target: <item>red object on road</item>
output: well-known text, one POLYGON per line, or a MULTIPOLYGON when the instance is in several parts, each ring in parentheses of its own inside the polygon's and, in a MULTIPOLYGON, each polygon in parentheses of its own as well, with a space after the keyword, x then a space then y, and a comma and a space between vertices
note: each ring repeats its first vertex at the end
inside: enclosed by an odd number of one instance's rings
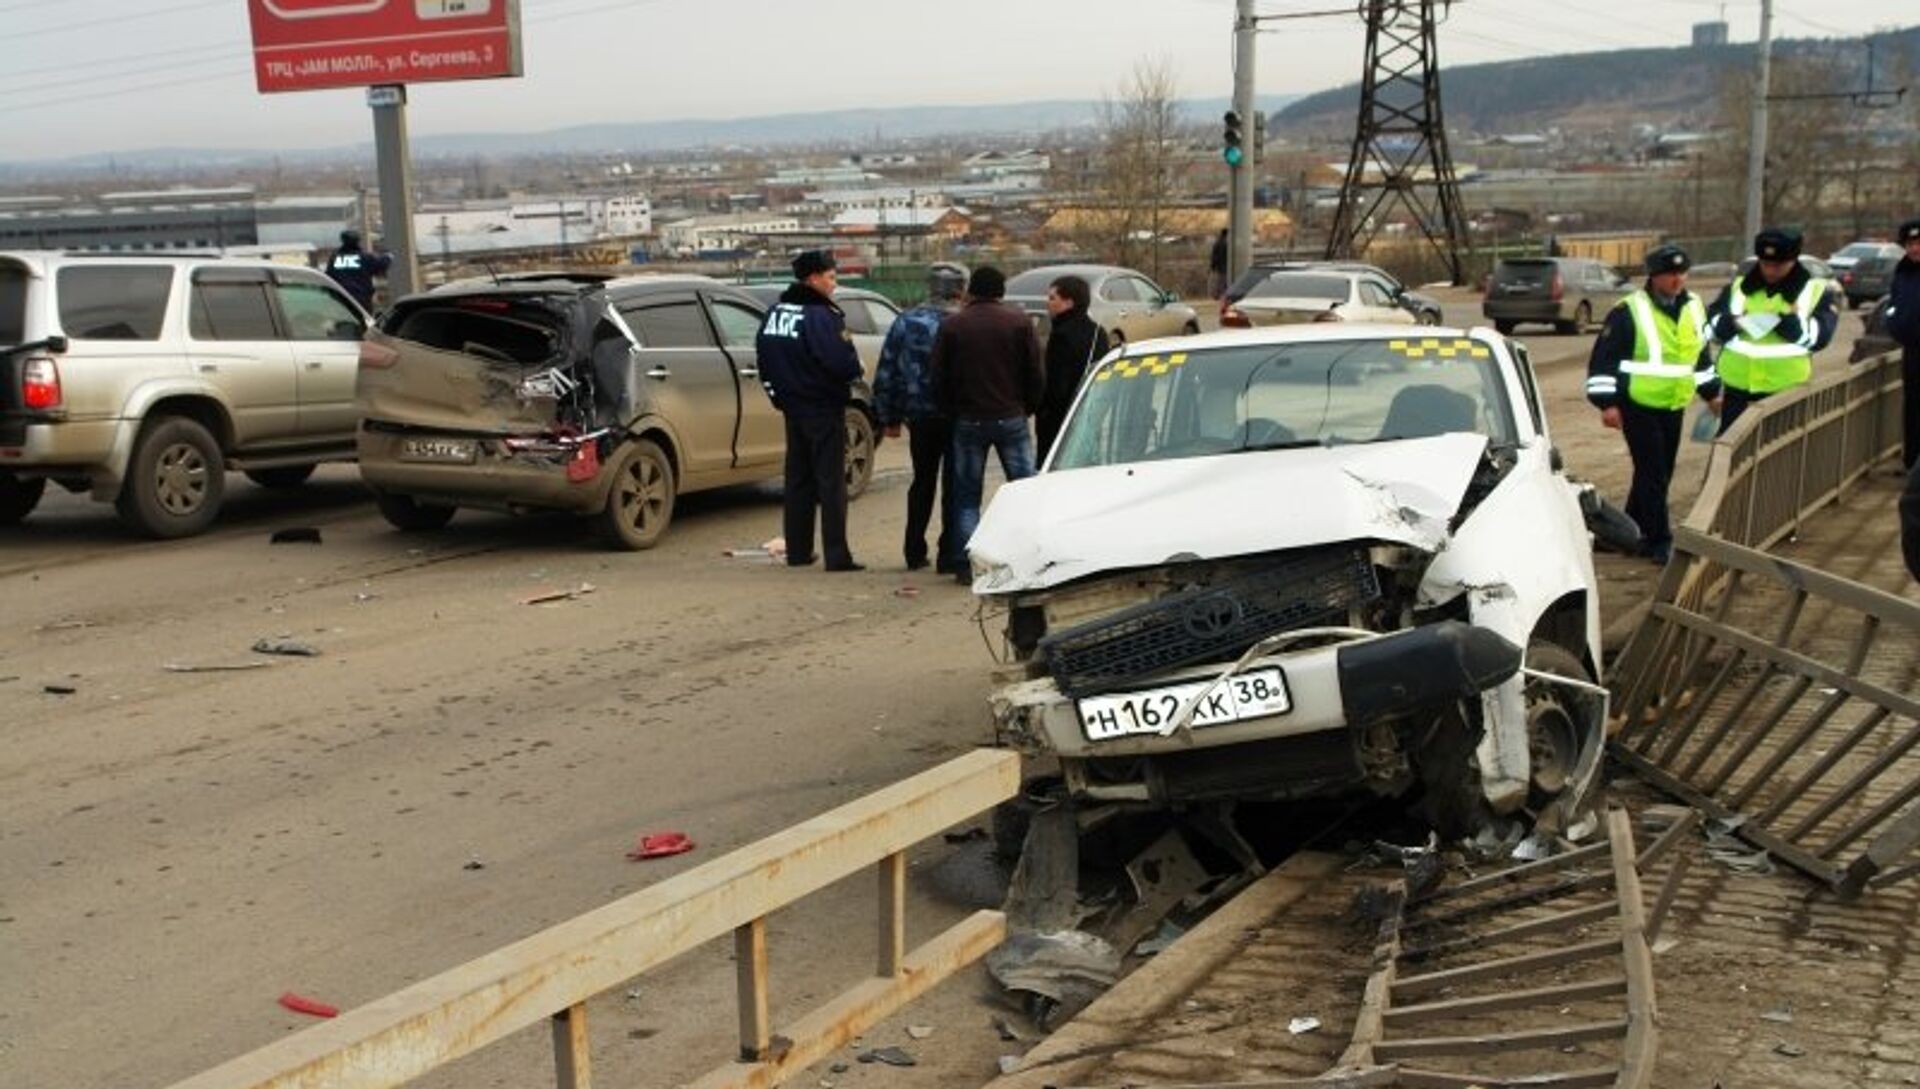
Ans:
POLYGON ((678 832, 666 832, 643 835, 635 848, 627 853, 626 858, 635 861, 666 857, 691 851, 695 845, 685 834, 678 832))
POLYGON ((282 994, 278 1000, 279 1004, 292 1011, 323 1018, 332 1018, 338 1016, 340 1010, 335 1006, 305 997, 290 991, 282 994))

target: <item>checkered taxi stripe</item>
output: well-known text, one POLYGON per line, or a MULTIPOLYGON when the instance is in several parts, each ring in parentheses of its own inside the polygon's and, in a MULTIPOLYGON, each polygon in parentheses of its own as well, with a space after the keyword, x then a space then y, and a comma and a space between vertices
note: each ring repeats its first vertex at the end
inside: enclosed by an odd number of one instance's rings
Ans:
POLYGON ((1491 358, 1490 350, 1486 346, 1470 339, 1421 338, 1417 339, 1395 339, 1388 342, 1389 349, 1410 359, 1421 359, 1431 357, 1445 359, 1457 358, 1463 355, 1478 359, 1491 358))
POLYGON ((1163 358, 1157 354, 1134 359, 1121 359, 1099 373, 1094 381, 1105 381, 1115 378, 1132 378, 1144 375, 1156 377, 1166 375, 1171 369, 1181 366, 1187 359, 1187 353, 1175 353, 1163 358))

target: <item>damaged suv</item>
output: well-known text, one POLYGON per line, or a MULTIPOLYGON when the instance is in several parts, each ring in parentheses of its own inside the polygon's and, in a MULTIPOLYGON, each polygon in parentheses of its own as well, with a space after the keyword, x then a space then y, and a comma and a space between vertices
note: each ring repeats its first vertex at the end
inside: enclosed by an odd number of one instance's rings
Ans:
POLYGON ((1495 333, 1316 324, 1131 344, 1092 369, 1041 474, 1000 488, 970 544, 975 592, 1002 611, 1013 668, 991 700, 1000 740, 1030 755, 1057 758, 1068 795, 1078 803, 1178 808, 1362 792, 1405 797, 1443 835, 1469 835, 1497 815, 1532 814, 1542 826, 1575 835, 1589 819, 1604 737, 1605 692, 1591 683, 1600 668, 1596 589, 1582 487, 1562 474, 1523 348, 1495 333))
MULTIPOLYGON (((701 276, 531 275, 449 286, 403 299, 385 313, 362 347, 357 395, 362 421, 357 441, 361 470, 388 522, 406 531, 439 528, 464 506, 520 512, 563 511, 592 516, 611 545, 632 550, 652 548, 666 531, 680 493, 780 477, 785 453, 784 422, 760 382, 753 345, 765 308, 747 293, 701 276)), ((876 432, 868 389, 859 383, 847 411, 849 497, 860 495, 870 481, 876 432)))

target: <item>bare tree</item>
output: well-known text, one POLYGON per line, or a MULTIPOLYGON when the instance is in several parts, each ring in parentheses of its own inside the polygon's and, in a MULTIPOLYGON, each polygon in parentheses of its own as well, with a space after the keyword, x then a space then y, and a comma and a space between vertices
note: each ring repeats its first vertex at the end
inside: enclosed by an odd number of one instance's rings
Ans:
POLYGON ((1176 85, 1168 61, 1138 61, 1116 97, 1104 100, 1100 113, 1098 166, 1092 187, 1097 207, 1091 210, 1087 227, 1100 251, 1111 253, 1118 263, 1135 267, 1147 266, 1153 275, 1159 275, 1159 239, 1162 235, 1163 218, 1175 188, 1180 128, 1175 97, 1176 85))
MULTIPOLYGON (((1843 93, 1857 90, 1850 71, 1831 57, 1819 56, 1777 58, 1772 70, 1766 168, 1761 201, 1763 223, 1770 225, 1796 224, 1815 234, 1825 218, 1845 216, 1849 222, 1861 218, 1861 181, 1878 162, 1857 109, 1843 93)), ((1751 132, 1750 115, 1754 87, 1748 72, 1731 72, 1720 94, 1720 122, 1732 137, 1721 145, 1712 172, 1726 183, 1719 224, 1738 230, 1740 201, 1751 132)))

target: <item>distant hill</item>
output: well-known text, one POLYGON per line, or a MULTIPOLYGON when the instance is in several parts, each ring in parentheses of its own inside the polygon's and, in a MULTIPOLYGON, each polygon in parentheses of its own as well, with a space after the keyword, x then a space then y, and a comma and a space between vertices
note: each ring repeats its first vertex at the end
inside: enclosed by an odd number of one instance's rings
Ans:
MULTIPOLYGON (((979 106, 875 108, 722 119, 589 124, 534 132, 413 134, 412 147, 416 157, 454 157, 565 153, 575 154, 634 153, 751 147, 798 146, 951 136, 1023 137, 1094 127, 1102 104, 1096 100, 1050 100, 979 106)), ((168 148, 134 149, 54 160, 6 162, 0 149, 0 181, 4 181, 9 167, 83 171, 105 168, 110 163, 121 169, 190 166, 313 162, 370 155, 370 143, 278 151, 219 148, 168 148)), ((1215 120, 1228 108, 1228 98, 1184 99, 1179 105, 1184 118, 1195 123, 1215 120)), ((1262 111, 1281 109, 1298 96, 1267 95, 1257 99, 1262 111)))
MULTIPOLYGON (((1489 134, 1533 131, 1549 127, 1616 124, 1623 119, 1667 125, 1702 125, 1713 119, 1718 91, 1728 73, 1750 70, 1756 53, 1752 43, 1721 46, 1631 49, 1446 67, 1444 28, 1441 33, 1443 113, 1449 128, 1489 134)), ((1358 107, 1359 85, 1355 83, 1300 98, 1274 116, 1276 132, 1297 136, 1330 130, 1351 132, 1358 107)), ((1880 81, 1890 72, 1920 72, 1920 26, 1872 34, 1880 81)), ((1829 54, 1864 71, 1866 38, 1846 39, 1785 39, 1774 41, 1775 58, 1829 54)))

